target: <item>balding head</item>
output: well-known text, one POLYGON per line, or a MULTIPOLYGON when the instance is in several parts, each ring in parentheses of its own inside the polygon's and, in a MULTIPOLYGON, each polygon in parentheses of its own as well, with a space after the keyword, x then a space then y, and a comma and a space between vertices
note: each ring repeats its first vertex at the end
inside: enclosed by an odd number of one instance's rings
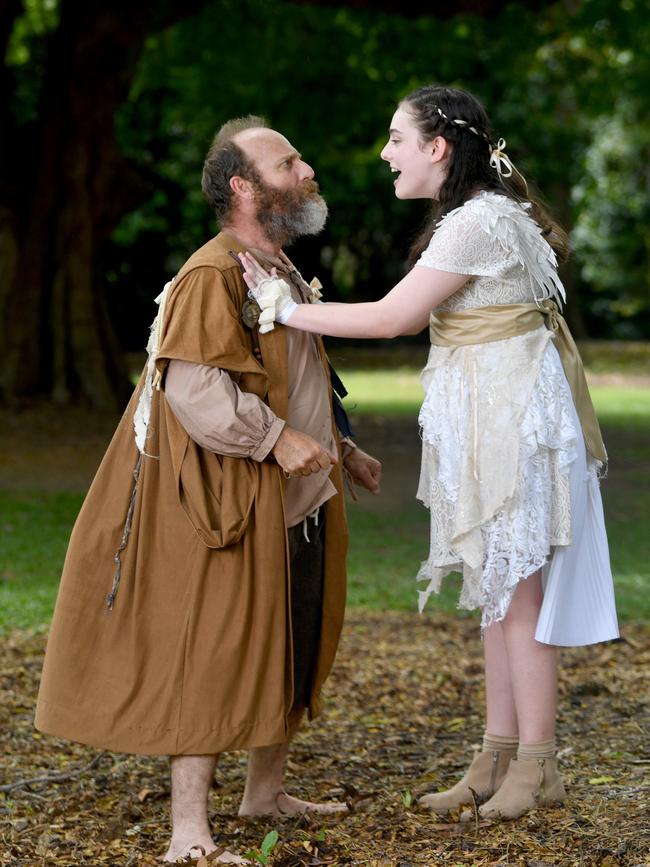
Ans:
POLYGON ((282 134, 267 127, 261 118, 249 117, 228 122, 216 135, 205 162, 203 176, 203 191, 216 213, 222 228, 238 233, 238 237, 251 237, 261 233, 266 241, 280 247, 306 234, 316 234, 322 229, 327 217, 327 205, 319 193, 312 168, 302 159, 301 155, 282 134))
POLYGON ((265 149, 283 147, 286 149, 293 150, 292 146, 288 141, 285 136, 275 130, 265 126, 264 127, 259 126, 248 127, 238 132, 233 136, 232 140, 254 161, 256 157, 261 155, 265 149))
POLYGON ((232 205, 233 193, 230 184, 231 177, 240 176, 255 181, 260 177, 255 167, 255 159, 246 152, 250 148, 255 149, 255 142, 258 136, 268 133, 278 134, 268 128, 263 117, 249 115, 244 117, 230 120, 219 129, 214 138, 205 160, 202 177, 202 190, 209 204, 215 211, 218 221, 222 224, 227 220, 232 205))

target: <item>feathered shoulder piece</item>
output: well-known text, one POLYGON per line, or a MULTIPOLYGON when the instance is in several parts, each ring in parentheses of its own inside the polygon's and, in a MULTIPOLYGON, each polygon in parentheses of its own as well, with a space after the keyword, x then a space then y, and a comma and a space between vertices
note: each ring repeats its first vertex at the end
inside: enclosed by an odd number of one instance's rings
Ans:
POLYGON ((557 272, 557 258, 552 248, 543 236, 541 228, 532 218, 529 213, 531 206, 530 202, 521 204, 501 194, 484 191, 461 206, 475 216, 481 228, 489 235, 497 240, 506 253, 513 256, 530 277, 533 293, 536 300, 554 299, 559 302, 564 302, 566 298, 565 290, 557 272))

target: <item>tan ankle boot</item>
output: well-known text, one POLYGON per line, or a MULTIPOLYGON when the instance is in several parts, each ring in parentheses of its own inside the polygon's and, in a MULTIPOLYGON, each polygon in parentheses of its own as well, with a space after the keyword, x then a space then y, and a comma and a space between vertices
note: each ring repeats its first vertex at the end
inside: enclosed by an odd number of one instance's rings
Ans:
MULTIPOLYGON (((538 806, 549 805, 564 801, 566 796, 562 780, 557 767, 557 760, 553 758, 530 759, 514 758, 510 763, 506 776, 497 792, 479 808, 480 818, 493 819, 513 819, 521 816, 538 806)), ((462 813, 460 821, 470 821, 473 817, 473 812, 468 810, 462 813)))
POLYGON ((486 801, 499 789, 506 774, 511 759, 516 753, 516 748, 501 750, 492 750, 475 753, 473 760, 462 779, 450 789, 444 792, 428 794, 419 799, 419 804, 424 807, 444 816, 451 810, 456 810, 465 805, 472 805, 474 801, 471 789, 475 790, 479 803, 486 801))

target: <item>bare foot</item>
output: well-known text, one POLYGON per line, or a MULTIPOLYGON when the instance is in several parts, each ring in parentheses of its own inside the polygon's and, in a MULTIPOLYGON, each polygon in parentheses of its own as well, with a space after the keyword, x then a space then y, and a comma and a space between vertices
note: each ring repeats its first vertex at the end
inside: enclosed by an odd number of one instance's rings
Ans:
POLYGON ((175 863, 180 860, 188 857, 195 858, 208 854, 214 851, 217 847, 212 839, 205 839, 199 840, 195 837, 192 838, 192 842, 183 842, 173 837, 171 841, 168 849, 163 858, 163 863, 175 863))
POLYGON ((170 864, 183 863, 187 859, 198 859, 202 856, 206 856, 209 864, 219 863, 248 865, 250 862, 242 857, 216 846, 211 839, 209 843, 195 843, 178 846, 173 840, 164 858, 164 864, 170 864))
POLYGON ((302 800, 281 791, 273 798, 251 802, 242 802, 239 811, 239 816, 246 817, 273 816, 273 817, 294 816, 305 813, 311 813, 325 815, 348 812, 348 808, 345 803, 339 802, 316 803, 302 800))

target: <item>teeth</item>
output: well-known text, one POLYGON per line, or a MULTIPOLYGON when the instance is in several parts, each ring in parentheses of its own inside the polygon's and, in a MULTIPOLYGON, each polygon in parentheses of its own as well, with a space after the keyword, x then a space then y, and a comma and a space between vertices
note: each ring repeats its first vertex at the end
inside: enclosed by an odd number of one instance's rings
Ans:
POLYGON ((400 173, 400 170, 396 168, 391 167, 391 172, 394 173, 400 173))

